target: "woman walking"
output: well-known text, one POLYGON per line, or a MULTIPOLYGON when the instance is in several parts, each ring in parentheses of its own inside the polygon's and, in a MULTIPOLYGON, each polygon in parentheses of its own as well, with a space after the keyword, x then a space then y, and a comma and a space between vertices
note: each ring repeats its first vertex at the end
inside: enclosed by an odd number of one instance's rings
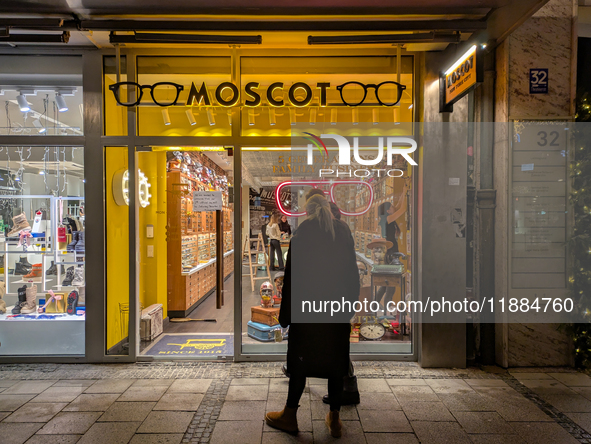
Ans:
POLYGON ((277 255, 279 266, 279 270, 284 270, 284 265, 280 241, 281 241, 281 232, 279 228, 279 214, 275 212, 271 215, 271 219, 267 228, 267 234, 269 238, 270 242, 270 270, 273 271, 278 270, 275 266, 275 258, 277 255))
MULTIPOLYGON (((302 299, 313 301, 357 301, 359 296, 359 282, 353 240, 345 225, 333 219, 328 201, 323 196, 313 195, 306 202, 307 220, 300 224, 291 241, 288 253, 279 321, 283 328, 290 325, 287 356, 287 366, 290 376, 288 395, 285 408, 279 412, 271 412, 266 415, 266 421, 269 426, 291 433, 298 433, 297 414, 298 404, 304 390, 307 377, 327 378, 330 403, 330 410, 325 421, 333 438, 342 435, 342 423, 339 417, 343 387, 343 378, 349 372, 349 341, 351 312, 347 311, 336 316, 326 313, 314 313, 314 323, 292 323, 292 308, 300 310, 302 299)), ((300 319, 305 313, 293 313, 300 319)))

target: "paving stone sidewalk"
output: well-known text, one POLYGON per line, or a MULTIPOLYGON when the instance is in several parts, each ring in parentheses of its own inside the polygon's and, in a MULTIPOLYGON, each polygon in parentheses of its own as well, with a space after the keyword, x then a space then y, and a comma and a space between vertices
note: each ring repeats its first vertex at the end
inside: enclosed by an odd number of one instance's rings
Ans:
POLYGON ((265 412, 281 409, 286 401, 288 381, 281 373, 280 363, 232 363, 174 362, 103 365, 80 364, 76 365, 40 364, 0 365, 0 444, 36 443, 127 444, 230 443, 234 444, 287 443, 324 443, 333 442, 363 444, 416 443, 591 443, 591 378, 570 369, 518 369, 506 371, 497 368, 483 369, 422 369, 413 363, 364 362, 355 363, 361 395, 360 405, 343 407, 344 436, 338 441, 328 435, 324 421, 328 408, 321 400, 326 391, 326 380, 309 379, 297 416, 301 433, 296 437, 275 431, 263 423, 265 412))

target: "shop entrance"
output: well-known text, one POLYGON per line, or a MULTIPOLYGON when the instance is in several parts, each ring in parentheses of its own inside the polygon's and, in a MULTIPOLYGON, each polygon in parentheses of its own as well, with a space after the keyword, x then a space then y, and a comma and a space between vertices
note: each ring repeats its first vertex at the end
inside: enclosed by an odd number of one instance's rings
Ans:
POLYGON ((188 148, 152 147, 151 151, 137 153, 137 191, 139 198, 139 245, 139 303, 141 311, 139 332, 141 356, 164 359, 177 358, 184 359, 230 357, 234 356, 233 263, 233 188, 231 151, 222 147, 188 148))

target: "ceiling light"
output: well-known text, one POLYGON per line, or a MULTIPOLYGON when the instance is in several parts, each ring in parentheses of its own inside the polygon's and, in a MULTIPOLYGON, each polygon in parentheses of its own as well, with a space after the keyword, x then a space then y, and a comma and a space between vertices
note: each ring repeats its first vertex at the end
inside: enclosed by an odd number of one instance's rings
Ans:
POLYGON ((334 109, 331 109, 331 125, 336 125, 337 123, 337 114, 338 112, 336 108, 332 108, 334 109))
POLYGON ((232 126, 232 110, 230 109, 228 109, 227 113, 229 125, 232 126))
POLYGON ((290 122, 292 126, 296 125, 296 112, 294 108, 290 108, 289 111, 290 118, 290 122))
POLYGON ((45 175, 45 173, 42 169, 40 172, 39 170, 39 175, 45 175))
POLYGON ((192 126, 196 125, 197 122, 196 121, 191 109, 190 109, 186 111, 186 114, 190 124, 192 126))
POLYGON ((372 110, 372 116, 373 124, 376 125, 379 123, 379 109, 375 108, 373 109, 372 110))
POLYGON ((207 109, 207 114, 209 125, 212 126, 216 124, 215 121, 213 110, 210 108, 207 109))
POLYGON ((413 108, 413 104, 409 105, 408 109, 412 109, 413 108))
POLYGON ((316 121, 317 110, 314 108, 313 107, 310 111, 310 125, 315 125, 316 121))
POLYGON ((249 109, 248 114, 248 122, 250 126, 251 126, 255 125, 255 116, 254 111, 253 109, 249 109))
POLYGON ((43 126, 39 120, 40 119, 37 119, 33 121, 33 125, 37 128, 39 133, 44 133, 46 132, 46 128, 43 126))
POLYGON ((353 125, 357 125, 359 122, 359 113, 357 108, 353 108, 352 113, 352 121, 353 125))
POLYGON ((16 98, 21 112, 26 112, 30 111, 30 107, 27 101, 25 95, 21 94, 17 95, 16 98))
POLYGON ((64 98, 60 93, 56 93, 55 100, 58 107, 58 111, 61 112, 63 112, 68 111, 68 107, 64 98))
POLYGON ((269 109, 269 124, 272 126, 276 125, 276 118, 275 109, 271 107, 269 109))
POLYGON ((172 123, 171 122, 168 110, 169 109, 165 108, 162 111, 163 121, 164 119, 164 125, 168 126, 172 123))

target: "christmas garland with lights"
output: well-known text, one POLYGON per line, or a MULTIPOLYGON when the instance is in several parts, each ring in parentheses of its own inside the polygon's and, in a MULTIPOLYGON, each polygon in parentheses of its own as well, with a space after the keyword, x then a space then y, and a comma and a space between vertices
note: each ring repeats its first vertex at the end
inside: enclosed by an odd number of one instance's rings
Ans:
MULTIPOLYGON (((572 191, 570 198, 571 207, 574 212, 574 231, 569 245, 573 260, 573 267, 569 277, 570 296, 577 305, 580 311, 588 316, 591 314, 591 245, 591 97, 587 92, 579 96, 577 103, 574 161, 571 165, 572 191)), ((591 369, 591 325, 587 323, 577 323, 567 326, 574 343, 575 363, 576 367, 591 369)))

